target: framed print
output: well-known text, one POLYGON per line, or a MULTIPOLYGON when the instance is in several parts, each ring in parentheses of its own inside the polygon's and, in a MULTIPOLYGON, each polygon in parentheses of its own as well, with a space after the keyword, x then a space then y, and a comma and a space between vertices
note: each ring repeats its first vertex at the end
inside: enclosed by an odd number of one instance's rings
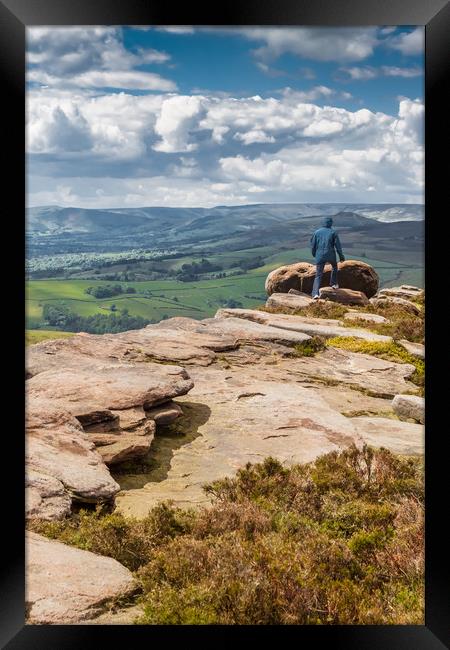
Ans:
POLYGON ((445 2, 340 2, 275 2, 174 10, 145 1, 84 3, 2 0, 1 10, 1 61, 6 113, 6 233, 14 225, 14 290, 7 291, 5 321, 25 307, 25 336, 14 327, 26 369, 25 397, 5 431, 8 465, 2 611, 2 648, 71 648, 102 643, 138 644, 162 626, 162 634, 249 634, 254 640, 267 625, 307 645, 320 642, 344 648, 445 648, 449 644, 443 495, 446 470, 442 425, 437 424, 445 375, 445 281, 448 117, 447 96, 449 5, 445 2), (17 411, 24 413, 24 437, 18 432, 17 411))

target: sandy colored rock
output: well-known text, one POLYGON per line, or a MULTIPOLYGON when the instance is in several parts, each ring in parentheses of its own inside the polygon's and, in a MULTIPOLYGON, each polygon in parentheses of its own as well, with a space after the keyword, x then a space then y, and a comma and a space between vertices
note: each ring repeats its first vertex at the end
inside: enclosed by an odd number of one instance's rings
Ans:
POLYGON ((135 585, 131 572, 115 560, 69 546, 28 531, 26 537, 26 594, 27 624, 75 624, 80 621, 93 618, 103 611, 107 603, 113 599, 130 594, 135 590, 135 585))
MULTIPOLYGON (((233 314, 234 310, 219 310, 214 319, 206 319, 202 322, 207 331, 218 333, 221 332, 232 335, 242 343, 246 341, 265 343, 276 343, 281 345, 292 346, 299 343, 302 343, 310 338, 306 333, 294 330, 290 331, 276 327, 272 327, 267 324, 264 324, 265 312, 255 312, 255 320, 248 318, 241 313, 233 314)), ((239 310, 239 312, 246 312, 252 310, 239 310)))
POLYGON ((425 420, 425 401, 423 397, 412 395, 404 395, 400 394, 395 396, 392 402, 392 406, 395 413, 401 418, 415 420, 420 423, 423 424, 425 420))
POLYGON ((408 300, 412 298, 419 298, 423 297, 424 293, 423 289, 409 285, 403 285, 399 287, 385 288, 378 290, 378 296, 387 296, 401 298, 408 300))
MULTIPOLYGON (((202 491, 202 484, 226 476, 231 476, 247 462, 258 462, 271 455, 288 464, 309 461, 323 453, 342 448, 353 442, 361 442, 354 432, 352 421, 330 408, 317 391, 305 388, 294 382, 284 380, 285 374, 277 368, 267 370, 267 379, 258 381, 257 376, 261 369, 249 366, 242 368, 193 368, 194 388, 188 397, 180 398, 184 415, 172 426, 185 435, 178 440, 172 436, 166 440, 175 445, 166 461, 167 465, 164 471, 160 468, 142 478, 142 487, 122 490, 117 497, 117 509, 127 515, 144 516, 153 505, 162 500, 173 499, 178 506, 188 506, 208 503, 209 497, 202 491)), ((117 477, 123 488, 130 487, 125 477, 117 477)))
POLYGON ((331 287, 324 287, 319 290, 320 299, 325 300, 330 300, 330 301, 345 305, 359 305, 364 306, 370 303, 364 292, 343 288, 334 289, 331 287))
POLYGON ((98 447, 98 451, 105 464, 109 466, 124 462, 130 460, 134 460, 145 456, 149 451, 153 438, 153 434, 145 435, 135 435, 128 433, 121 433, 114 442, 98 447))
POLYGON ((371 323, 387 323, 388 321, 386 318, 380 315, 376 314, 350 310, 350 311, 344 314, 344 320, 362 320, 371 323))
POLYGON ((183 413, 181 407, 177 403, 173 402, 169 402, 153 409, 148 410, 146 413, 147 417, 153 419, 158 426, 166 426, 170 424, 176 420, 183 413))
POLYGON ((50 370, 38 374, 27 381, 27 393, 31 396, 40 396, 49 400, 54 404, 71 412, 84 425, 89 425, 99 421, 108 420, 115 417, 113 411, 142 407, 148 409, 156 405, 188 392, 192 388, 193 383, 186 371, 178 366, 149 363, 144 366, 119 364, 103 365, 89 370, 83 367, 77 371, 64 369, 50 370))
POLYGON ((166 320, 142 329, 115 334, 96 335, 81 333, 67 339, 51 340, 27 347, 26 360, 27 377, 31 377, 47 370, 64 368, 78 371, 86 368, 92 370, 105 364, 122 363, 138 363, 151 361, 203 365, 210 365, 214 360, 217 353, 237 347, 235 340, 226 336, 208 335, 204 332, 199 333, 195 331, 199 321, 180 317, 166 320), (191 335, 187 338, 184 334, 188 322, 191 335))
POLYGON ((369 302, 377 307, 383 307, 395 304, 400 306, 411 314, 416 315, 420 314, 420 306, 408 300, 391 296, 384 296, 380 297, 376 296, 378 297, 371 298, 369 302))
MULTIPOLYGON (((119 489, 118 484, 112 478, 101 457, 79 422, 73 415, 47 398, 28 395, 26 406, 26 475, 33 476, 29 470, 57 479, 64 487, 66 493, 73 499, 89 502, 94 502, 112 499, 119 489)), ((46 497, 48 485, 34 481, 31 486, 39 491, 44 501, 46 497)))
POLYGON ((406 339, 402 339, 398 341, 409 353, 421 359, 425 359, 425 348, 424 344, 407 341, 406 339))
POLYGON ((266 302, 267 307, 283 309, 288 312, 300 310, 312 303, 312 299, 311 296, 307 296, 299 292, 294 294, 295 293, 272 293, 266 302))
MULTIPOLYGON (((312 264, 302 262, 280 267, 268 274, 265 286, 268 295, 275 293, 286 293, 292 288, 307 294, 311 294, 314 280, 316 267, 312 264)), ((349 260, 338 264, 338 282, 340 287, 362 292, 369 298, 377 292, 379 284, 379 279, 377 274, 371 266, 363 262, 355 260, 349 260)), ((326 264, 324 270, 321 287, 329 286, 331 277, 331 265, 326 264)))
POLYGON ((423 425, 399 421, 394 419, 377 417, 363 417, 352 417, 355 428, 368 445, 379 447, 385 447, 394 453, 408 455, 423 455, 424 451, 424 429, 423 425))
POLYGON ((415 372, 415 367, 411 364, 397 363, 383 360, 371 355, 356 353, 337 348, 329 348, 313 357, 304 357, 283 362, 279 364, 284 370, 287 381, 292 381, 294 376, 298 382, 303 377, 305 382, 314 379, 320 380, 326 383, 337 383, 355 387, 376 396, 391 399, 401 390, 415 392, 419 389, 407 379, 415 372))
POLYGON ((62 519, 70 513, 71 505, 71 499, 69 495, 66 491, 62 482, 51 476, 36 471, 30 468, 27 468, 25 480, 25 509, 26 518, 30 519, 35 518, 49 520, 62 519))
MULTIPOLYGON (((284 314, 274 314, 267 312, 257 310, 243 309, 221 309, 216 313, 216 318, 221 319, 231 319, 235 322, 238 318, 247 321, 253 321, 273 330, 285 330, 302 333, 312 336, 320 336, 324 338, 341 337, 354 337, 370 341, 391 342, 392 338, 388 336, 377 334, 361 328, 350 328, 342 326, 341 321, 334 319, 326 319, 284 314)), ((280 338, 278 342, 283 342, 280 338)))

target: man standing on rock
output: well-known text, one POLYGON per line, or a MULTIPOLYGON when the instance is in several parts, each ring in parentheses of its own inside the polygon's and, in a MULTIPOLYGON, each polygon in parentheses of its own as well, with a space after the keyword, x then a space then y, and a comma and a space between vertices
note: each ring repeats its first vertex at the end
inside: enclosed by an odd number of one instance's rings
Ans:
POLYGON ((337 278, 338 272, 335 250, 338 254, 341 262, 345 261, 341 245, 338 234, 332 227, 333 221, 331 217, 326 217, 321 228, 317 229, 313 234, 311 238, 311 250, 316 262, 316 272, 312 292, 312 296, 314 300, 319 299, 319 291, 325 263, 329 263, 333 266, 330 280, 330 284, 334 289, 338 288, 337 278))

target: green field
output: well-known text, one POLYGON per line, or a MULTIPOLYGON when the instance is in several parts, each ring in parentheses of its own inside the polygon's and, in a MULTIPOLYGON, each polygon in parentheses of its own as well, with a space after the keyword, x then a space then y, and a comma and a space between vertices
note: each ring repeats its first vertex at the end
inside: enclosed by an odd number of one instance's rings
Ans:
POLYGON ((69 332, 56 331, 52 330, 25 330, 25 341, 26 345, 31 345, 43 341, 55 339, 60 338, 65 338, 73 336, 73 334, 69 332))
MULTIPOLYGON (((242 307, 255 307, 265 300, 264 284, 268 273, 275 268, 301 260, 312 261, 309 249, 303 248, 272 252, 270 246, 208 255, 209 261, 219 263, 225 268, 230 268, 237 260, 262 255, 265 259, 265 265, 249 271, 245 274, 218 279, 206 279, 193 282, 182 282, 174 279, 127 282, 119 282, 124 286, 134 286, 137 294, 124 294, 108 298, 99 299, 84 292, 87 287, 109 284, 103 280, 59 279, 29 280, 27 284, 26 295, 27 327, 33 329, 45 326, 42 316, 43 306, 48 303, 66 307, 71 311, 85 317, 99 313, 109 315, 111 306, 115 304, 118 310, 126 308, 131 316, 140 316, 157 322, 164 317, 185 316, 199 319, 213 316, 221 306, 221 302, 231 298, 242 303, 242 307), (147 291, 151 291, 151 296, 143 295, 147 291)), ((360 259, 373 266, 379 275, 381 286, 393 286, 405 283, 420 286, 424 284, 422 260, 410 251, 396 253, 366 248, 362 251, 356 246, 350 250, 347 259, 360 259)), ((183 264, 200 258, 195 256, 187 256, 176 260, 167 260, 166 264, 178 268, 183 264)))

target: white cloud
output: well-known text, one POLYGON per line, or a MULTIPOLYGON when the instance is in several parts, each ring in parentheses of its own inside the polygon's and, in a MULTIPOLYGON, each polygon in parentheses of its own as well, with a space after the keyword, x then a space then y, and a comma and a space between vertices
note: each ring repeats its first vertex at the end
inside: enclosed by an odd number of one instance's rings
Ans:
POLYGON ((335 75, 336 80, 345 81, 364 81, 374 79, 381 76, 396 77, 411 78, 423 75, 423 68, 418 66, 410 67, 388 66, 373 67, 371 66, 355 66, 353 67, 342 67, 338 69, 335 75))
POLYGON ((157 151, 170 153, 171 152, 187 152, 195 150, 198 146, 194 143, 189 143, 189 131, 195 124, 202 111, 202 99, 198 96, 175 96, 164 100, 161 107, 161 111, 155 125, 155 131, 162 139, 152 147, 157 151))
POLYGON ((404 32, 388 40, 387 42, 390 47, 399 51, 405 55, 419 55, 423 53, 424 49, 424 27, 417 27, 414 31, 406 33, 404 32))
POLYGON ((170 61, 170 54, 150 48, 141 48, 135 54, 126 48, 122 41, 122 29, 113 27, 27 27, 27 81, 57 87, 102 88, 108 87, 115 88, 168 91, 176 90, 176 84, 172 81, 152 72, 136 70, 139 66, 151 64, 161 64, 170 61))
POLYGON ((116 205, 207 205, 254 202, 256 194, 259 201, 337 200, 362 202, 369 187, 373 201, 398 202, 404 197, 423 199, 423 103, 402 97, 396 117, 363 109, 354 111, 334 106, 320 106, 304 99, 299 93, 287 91, 276 98, 255 96, 242 98, 153 94, 137 96, 124 93, 96 96, 51 89, 30 91, 28 98, 27 145, 34 177, 56 174, 57 178, 32 189, 34 203, 58 203, 48 193, 48 183, 72 188, 72 193, 82 197, 85 205, 109 207, 116 205), (112 174, 108 181, 105 170, 112 174))
POLYGON ((275 138, 266 134, 263 130, 255 129, 257 130, 251 130, 247 132, 243 133, 238 132, 234 135, 234 139, 241 141, 246 145, 257 143, 271 143, 275 142, 275 138))
POLYGON ((289 53, 313 60, 342 62, 363 60, 372 54, 378 42, 376 28, 357 28, 351 27, 335 28, 283 27, 270 28, 262 27, 254 27, 250 28, 242 28, 241 33, 250 40, 264 41, 264 45, 254 51, 256 57, 261 60, 266 61, 280 57, 282 54, 289 53))
POLYGON ((162 31, 175 34, 193 34, 195 31, 193 27, 191 26, 165 26, 163 27, 157 27, 157 31, 162 31))

